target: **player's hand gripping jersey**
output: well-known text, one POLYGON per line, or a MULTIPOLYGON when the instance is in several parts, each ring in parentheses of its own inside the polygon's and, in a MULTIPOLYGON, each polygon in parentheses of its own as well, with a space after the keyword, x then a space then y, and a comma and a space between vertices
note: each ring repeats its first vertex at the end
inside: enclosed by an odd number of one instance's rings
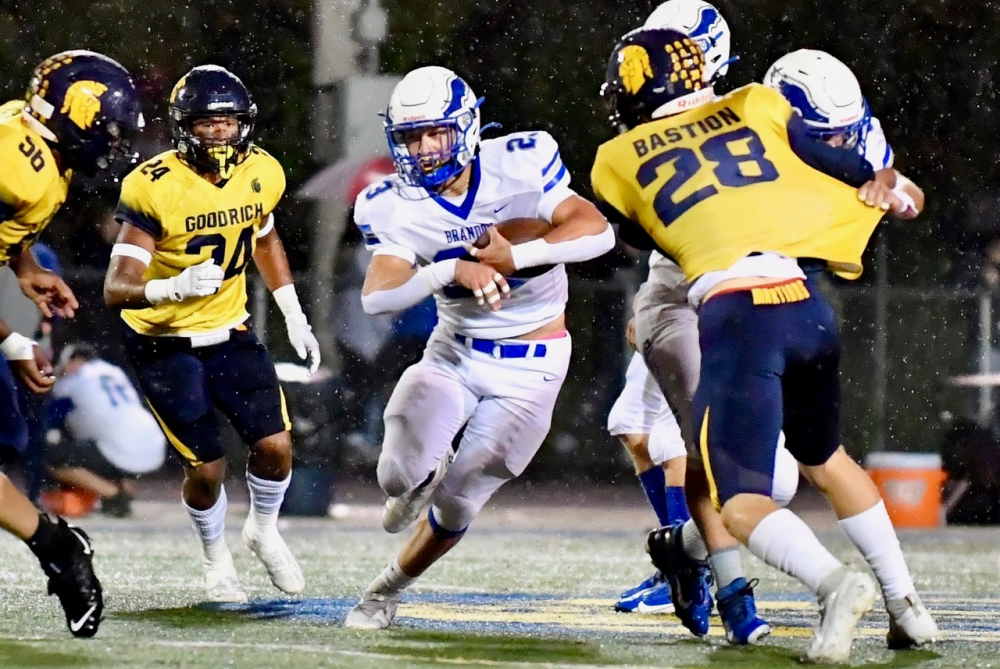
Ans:
MULTIPOLYGON (((355 220, 364 236, 367 248, 375 254, 393 255, 420 265, 456 257, 472 260, 465 249, 492 225, 514 218, 541 218, 550 221, 555 208, 574 192, 569 187, 570 177, 561 160, 556 141, 547 132, 525 132, 482 141, 478 157, 473 162, 470 186, 467 193, 458 197, 445 197, 430 193, 423 188, 407 185, 396 175, 371 186, 359 195, 355 208, 355 220)), ((457 285, 446 286, 442 292, 435 295, 439 318, 453 332, 476 338, 495 339, 515 337, 538 328, 563 314, 568 296, 566 272, 563 265, 548 265, 521 270, 506 279, 513 291, 498 312, 485 311, 469 291, 457 285)))
POLYGON ((12 101, 0 106, 0 163, 2 170, 0 177, 0 266, 7 263, 31 245, 48 224, 65 200, 72 175, 70 169, 61 175, 45 139, 22 122, 23 101, 12 101))
POLYGON ((216 294, 203 297, 193 297, 180 302, 166 301, 148 308, 123 310, 122 317, 131 328, 143 335, 195 335, 232 327, 248 319, 245 269, 252 258, 259 232, 268 232, 269 217, 285 190, 285 175, 279 163, 262 149, 253 146, 247 159, 235 167, 231 178, 215 186, 180 161, 175 151, 165 152, 142 164, 124 179, 116 217, 150 234, 156 241, 152 260, 144 274, 144 280, 172 278, 187 268, 211 259, 224 270, 224 282, 216 294))
POLYGON ((664 252, 680 264, 690 282, 708 272, 725 270, 742 258, 755 252, 774 252, 796 258, 820 258, 845 278, 856 278, 861 272, 861 255, 883 211, 859 203, 855 189, 806 165, 790 148, 787 127, 793 109, 780 93, 758 84, 750 84, 714 101, 683 113, 644 123, 600 146, 591 175, 595 194, 625 218, 639 223, 664 252))

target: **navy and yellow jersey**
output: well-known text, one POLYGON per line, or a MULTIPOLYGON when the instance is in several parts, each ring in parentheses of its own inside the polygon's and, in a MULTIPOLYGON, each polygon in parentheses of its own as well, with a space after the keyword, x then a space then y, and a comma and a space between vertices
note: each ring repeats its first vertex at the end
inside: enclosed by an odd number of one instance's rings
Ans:
POLYGON ((280 199, 285 189, 285 174, 278 161, 258 147, 252 146, 249 155, 222 185, 212 185, 180 160, 175 151, 165 152, 140 165, 124 179, 116 217, 150 234, 156 240, 151 262, 144 272, 144 280, 166 279, 180 274, 184 269, 211 259, 224 270, 224 281, 217 294, 176 302, 167 301, 147 308, 123 310, 122 317, 133 330, 144 335, 195 335, 235 326, 247 318, 245 269, 251 260, 256 244, 257 234, 280 199))
POLYGON ((72 174, 69 170, 61 174, 51 151, 43 138, 22 121, 23 101, 12 101, 0 106, 0 207, 0 266, 4 265, 33 243, 65 201, 72 174))
POLYGON ((791 150, 787 126, 793 110, 780 92, 752 83, 710 103, 676 115, 642 124, 600 146, 590 175, 597 199, 627 220, 640 225, 664 252, 677 261, 690 282, 708 272, 727 269, 740 259, 755 252, 777 252, 793 258, 819 258, 827 261, 832 269, 845 278, 855 278, 861 274, 861 256, 874 229, 885 212, 866 206, 857 199, 856 189, 808 166, 791 150))

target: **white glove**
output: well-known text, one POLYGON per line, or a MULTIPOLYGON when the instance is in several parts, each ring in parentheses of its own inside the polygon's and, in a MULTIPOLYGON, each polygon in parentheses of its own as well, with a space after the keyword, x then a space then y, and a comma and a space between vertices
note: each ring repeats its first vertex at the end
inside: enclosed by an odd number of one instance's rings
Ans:
POLYGON ((321 361, 319 345, 304 315, 300 317, 287 318, 285 322, 289 341, 300 358, 309 361, 309 372, 311 376, 318 370, 321 361))
POLYGON ((145 288, 145 296, 150 303, 155 305, 168 300, 175 302, 180 302, 191 297, 202 297, 215 294, 222 285, 224 277, 224 270, 213 262, 212 258, 201 263, 187 268, 178 275, 169 279, 147 281, 145 288))
POLYGON ((310 375, 314 374, 319 368, 321 360, 319 346, 300 304, 293 283, 278 288, 272 293, 280 309, 284 315, 289 341, 300 358, 309 361, 309 369, 310 375))

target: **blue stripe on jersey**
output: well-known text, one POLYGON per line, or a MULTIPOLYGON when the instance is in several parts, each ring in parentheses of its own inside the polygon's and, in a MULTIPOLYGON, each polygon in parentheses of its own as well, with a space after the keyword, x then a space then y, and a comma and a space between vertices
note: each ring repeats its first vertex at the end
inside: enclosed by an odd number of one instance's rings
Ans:
POLYGON ((381 245, 382 243, 381 241, 376 235, 368 233, 369 234, 364 234, 364 240, 366 247, 381 245))
MULTIPOLYGON (((441 294, 445 297, 451 299, 469 298, 474 297, 472 291, 458 284, 450 284, 442 289, 441 294)), ((505 278, 511 290, 513 290, 525 284, 532 277, 526 278, 519 278, 510 276, 505 278)))
POLYGON ((430 192, 433 199, 443 208, 450 213, 464 220, 467 220, 475 201, 480 181, 480 166, 478 156, 472 160, 472 174, 469 188, 461 205, 457 206, 448 201, 436 193, 430 192))
POLYGON ((885 168, 889 167, 892 161, 892 150, 890 145, 886 141, 886 150, 882 160, 881 168, 885 168))
POLYGON ((120 202, 115 213, 115 219, 122 223, 128 223, 158 239, 162 238, 162 227, 160 221, 147 216, 140 212, 134 210, 120 202))
POLYGON ((448 248, 438 252, 433 258, 433 262, 437 262, 465 256, 469 259, 473 258, 468 253, 464 247, 459 246, 459 247, 448 248))
POLYGON ((547 192, 556 186, 563 178, 567 172, 565 165, 562 165, 561 169, 557 173, 544 187, 543 192, 547 192))
POLYGON ((553 166, 559 160, 560 156, 558 148, 549 163, 542 169, 542 175, 545 176, 553 166))

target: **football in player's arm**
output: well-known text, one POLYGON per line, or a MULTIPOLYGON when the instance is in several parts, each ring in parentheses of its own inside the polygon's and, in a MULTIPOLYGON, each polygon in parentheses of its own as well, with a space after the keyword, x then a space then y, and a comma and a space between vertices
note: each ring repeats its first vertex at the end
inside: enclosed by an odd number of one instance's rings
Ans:
MULTIPOLYGON (((0 105, 0 161, 4 166, 0 178, 0 265, 8 264, 17 276, 22 292, 34 302, 44 316, 72 317, 79 306, 71 290, 57 275, 38 266, 30 248, 63 204, 74 172, 91 174, 135 160, 128 141, 143 126, 138 93, 128 71, 114 60, 94 52, 79 50, 58 53, 35 67, 25 98, 0 105)), ((91 566, 93 552, 87 534, 59 519, 55 522, 40 514, 26 498, 0 473, 0 526, 26 542, 39 559, 49 580, 49 592, 58 596, 72 635, 93 636, 97 632, 103 613, 102 587, 91 566)), ((11 368, 33 393, 48 392, 55 381, 49 361, 34 342, 0 321, 0 349, 10 366, 0 363, 0 460, 25 448, 28 429, 19 411, 11 368)))
POLYGON ((291 441, 287 411, 271 357, 248 326, 246 269, 252 259, 284 315, 290 343, 314 372, 320 364, 318 345, 300 305, 272 213, 286 188, 284 172, 278 161, 252 143, 256 106, 241 81, 226 69, 212 65, 195 67, 177 83, 170 97, 169 116, 174 149, 151 159, 124 178, 117 216, 122 225, 105 281, 105 299, 110 308, 121 309, 126 347, 143 391, 160 425, 185 464, 184 503, 201 541, 206 594, 211 601, 247 601, 223 534, 227 499, 223 483, 226 461, 215 408, 223 410, 250 451, 246 475, 252 508, 243 529, 243 541, 263 562, 274 585, 286 593, 299 593, 304 586, 303 574, 277 530, 277 513, 291 477, 291 441))

